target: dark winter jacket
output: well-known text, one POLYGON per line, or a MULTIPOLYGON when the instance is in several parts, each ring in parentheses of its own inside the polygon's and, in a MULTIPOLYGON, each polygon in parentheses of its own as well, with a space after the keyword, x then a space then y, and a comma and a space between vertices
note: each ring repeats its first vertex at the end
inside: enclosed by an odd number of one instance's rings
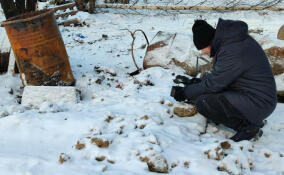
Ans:
POLYGON ((199 83, 185 87, 185 94, 188 99, 194 99, 203 94, 214 93, 223 93, 229 102, 242 114, 244 118, 253 123, 259 123, 273 112, 277 104, 277 100, 275 80, 273 76, 269 62, 262 48, 253 38, 248 35, 248 27, 245 22, 219 19, 214 38, 211 44, 211 56, 214 57, 213 70, 201 79, 203 80, 199 83))

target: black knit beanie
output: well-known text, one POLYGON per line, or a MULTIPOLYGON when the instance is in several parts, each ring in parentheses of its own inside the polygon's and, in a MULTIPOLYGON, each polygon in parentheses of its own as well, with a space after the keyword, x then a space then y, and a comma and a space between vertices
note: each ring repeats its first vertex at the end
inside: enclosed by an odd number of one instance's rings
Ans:
POLYGON ((195 20, 195 22, 192 28, 193 36, 193 41, 197 49, 200 50, 205 48, 210 45, 210 44, 214 37, 215 31, 215 29, 204 20, 195 20))

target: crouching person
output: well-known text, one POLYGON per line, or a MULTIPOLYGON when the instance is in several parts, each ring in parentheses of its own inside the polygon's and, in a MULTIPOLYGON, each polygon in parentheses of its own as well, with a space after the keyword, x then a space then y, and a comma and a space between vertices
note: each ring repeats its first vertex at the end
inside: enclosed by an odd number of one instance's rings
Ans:
POLYGON ((263 120, 269 116, 275 109, 277 102, 277 97, 275 81, 267 58, 262 48, 253 38, 248 35, 248 27, 246 23, 242 21, 225 20, 219 19, 216 29, 211 26, 204 20, 196 20, 192 28, 193 34, 193 42, 198 50, 202 50, 202 54, 207 54, 214 58, 213 65, 213 70, 205 75, 200 82, 193 83, 182 88, 177 88, 174 98, 178 101, 188 100, 196 106, 199 113, 208 119, 218 124, 222 124, 233 129, 237 132, 231 139, 235 141, 249 140, 258 137, 262 135, 261 127, 263 126, 263 120))

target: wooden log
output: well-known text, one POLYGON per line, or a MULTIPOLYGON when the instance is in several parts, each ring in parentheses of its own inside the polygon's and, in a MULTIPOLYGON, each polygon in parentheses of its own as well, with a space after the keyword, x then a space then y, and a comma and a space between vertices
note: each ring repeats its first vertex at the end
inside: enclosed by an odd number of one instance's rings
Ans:
POLYGON ((214 7, 208 6, 174 6, 154 5, 141 5, 121 4, 102 4, 100 5, 96 5, 96 8, 108 8, 127 9, 138 9, 157 10, 209 10, 222 11, 226 10, 235 11, 242 10, 240 11, 249 10, 264 10, 279 11, 283 11, 284 9, 284 8, 280 7, 268 7, 256 6, 252 7, 242 6, 229 7, 223 6, 218 6, 214 7))
POLYGON ((56 11, 61 10, 65 10, 69 8, 70 9, 72 9, 76 6, 75 3, 71 3, 67 4, 53 8, 52 10, 56 11))
POLYGON ((83 26, 83 25, 79 20, 75 18, 76 19, 67 20, 60 23, 57 25, 63 25, 64 27, 69 26, 71 26, 73 24, 75 26, 83 26))
POLYGON ((69 16, 73 16, 79 12, 77 11, 69 11, 71 12, 67 12, 65 13, 59 14, 55 16, 56 18, 57 19, 61 17, 63 18, 69 16))

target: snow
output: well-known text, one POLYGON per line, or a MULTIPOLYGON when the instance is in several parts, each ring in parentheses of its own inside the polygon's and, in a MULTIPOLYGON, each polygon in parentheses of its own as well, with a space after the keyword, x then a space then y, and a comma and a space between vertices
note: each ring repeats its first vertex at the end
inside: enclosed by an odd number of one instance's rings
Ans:
MULTIPOLYGON (((141 29, 145 31, 150 41, 158 31, 164 31, 170 33, 177 33, 181 36, 188 38, 188 46, 193 47, 191 27, 195 19, 201 16, 211 24, 215 26, 219 17, 227 19, 238 19, 246 21, 251 29, 263 29, 263 34, 252 34, 261 44, 265 48, 275 45, 283 47, 284 42, 276 39, 277 31, 283 23, 284 12, 274 12, 266 11, 262 12, 246 11, 239 12, 185 11, 142 11, 102 9, 95 14, 90 14, 83 12, 67 19, 77 18, 91 25, 82 27, 59 27, 70 59, 70 63, 76 80, 76 88, 81 91, 82 99, 75 104, 62 104, 52 100, 43 102, 36 108, 28 108, 19 102, 24 92, 18 75, 5 74, 0 76, 0 92, 1 96, 0 107, 0 174, 11 175, 19 174, 28 175, 60 175, 65 174, 72 175, 95 174, 157 174, 149 171, 147 163, 140 160, 148 156, 150 161, 157 161, 162 168, 168 166, 168 174, 254 174, 261 175, 267 174, 278 175, 284 173, 284 139, 284 108, 284 104, 278 104, 276 109, 267 119, 267 124, 263 127, 264 135, 257 141, 244 141, 237 143, 227 139, 235 133, 227 127, 210 124, 205 130, 206 124, 204 117, 198 114, 192 117, 180 118, 172 113, 175 106, 187 106, 177 102, 169 96, 174 77, 179 74, 184 75, 183 71, 177 68, 167 69, 155 67, 144 70, 138 75, 132 77, 128 74, 136 70, 131 57, 131 45, 132 39, 128 31, 122 30, 126 28, 132 31, 141 29), (225 141, 231 145, 229 149, 225 149, 220 146, 225 141), (59 162, 60 158, 67 161, 59 162)), ((140 48, 145 42, 143 37, 137 33, 135 45, 135 56, 141 68, 146 49, 140 48)), ((284 79, 283 74, 276 77, 278 90, 284 90, 284 79)), ((187 56, 195 58, 198 51, 194 48, 188 48, 187 56)), ((2 39, 4 29, 0 27, 0 35, 2 39)), ((185 55, 179 54, 181 60, 185 59, 185 55)), ((29 100, 36 103, 36 96, 29 100)), ((195 61, 189 60, 189 63, 195 65, 195 61)))
POLYGON ((75 88, 73 87, 66 87, 46 86, 26 86, 24 89, 22 99, 22 105, 26 107, 38 107, 43 104, 41 103, 48 102, 62 104, 67 103, 71 103, 76 104, 78 100, 77 96, 78 96, 75 88))

